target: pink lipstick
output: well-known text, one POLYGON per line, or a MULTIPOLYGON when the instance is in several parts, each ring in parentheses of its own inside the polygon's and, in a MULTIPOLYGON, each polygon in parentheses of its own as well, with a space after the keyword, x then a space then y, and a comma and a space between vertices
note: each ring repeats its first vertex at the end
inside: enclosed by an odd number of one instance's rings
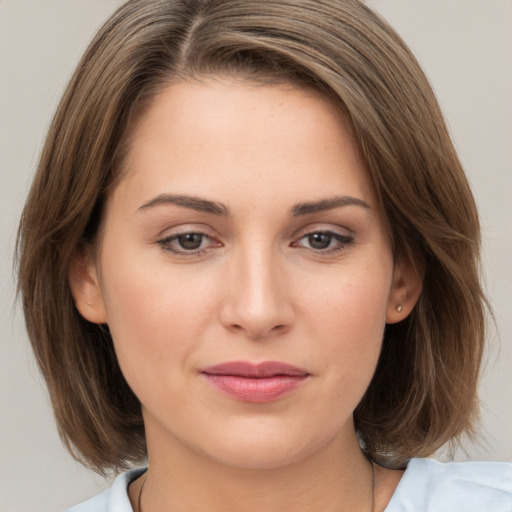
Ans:
POLYGON ((307 371, 285 363, 270 361, 257 364, 240 361, 224 363, 203 369, 201 373, 214 387, 236 399, 243 401, 255 403, 264 403, 276 400, 298 388, 310 375, 307 371))

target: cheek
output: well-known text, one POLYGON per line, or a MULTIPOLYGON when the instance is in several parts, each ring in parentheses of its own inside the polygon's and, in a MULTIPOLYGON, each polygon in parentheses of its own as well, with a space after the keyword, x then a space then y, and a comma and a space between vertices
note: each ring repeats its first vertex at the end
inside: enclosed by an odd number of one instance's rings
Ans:
POLYGON ((326 281, 309 305, 311 309, 308 315, 312 320, 308 327, 309 331, 308 336, 316 339, 321 332, 321 338, 318 342, 321 350, 313 352, 313 357, 318 359, 318 365, 328 374, 328 384, 336 388, 346 399, 347 393, 353 395, 355 400, 364 392, 372 377, 380 354, 385 326, 392 271, 392 262, 390 258, 375 265, 355 266, 348 271, 339 274, 336 279, 326 281))
POLYGON ((315 317, 319 320, 318 324, 329 330, 333 335, 337 332, 340 337, 350 334, 350 338, 360 345, 363 340, 371 341, 372 336, 365 336, 375 331, 381 331, 385 325, 392 275, 392 258, 384 256, 381 261, 370 262, 366 264, 354 264, 340 270, 334 269, 332 273, 326 276, 320 281, 311 282, 309 289, 316 290, 306 307, 310 309, 309 316, 315 317))
POLYGON ((135 253, 134 258, 125 253, 123 258, 104 258, 102 269, 105 279, 102 287, 108 318, 108 323, 119 363, 127 381, 141 400, 144 396, 144 391, 154 377, 160 379, 159 388, 164 389, 179 375, 200 343, 207 323, 212 316, 212 303, 214 299, 187 277, 187 273, 161 264, 157 267, 153 262, 137 258, 135 253))

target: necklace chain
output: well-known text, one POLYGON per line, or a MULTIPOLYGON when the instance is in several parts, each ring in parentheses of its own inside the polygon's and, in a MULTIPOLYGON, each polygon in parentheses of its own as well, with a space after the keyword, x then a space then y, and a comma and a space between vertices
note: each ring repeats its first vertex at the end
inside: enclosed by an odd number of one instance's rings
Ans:
MULTIPOLYGON (((370 461, 372 472, 371 494, 372 496, 372 512, 375 512, 375 469, 374 464, 370 459, 370 461)), ((143 489, 147 479, 147 471, 143 482, 140 488, 138 496, 137 508, 137 512, 142 512, 141 503, 141 498, 143 489)))

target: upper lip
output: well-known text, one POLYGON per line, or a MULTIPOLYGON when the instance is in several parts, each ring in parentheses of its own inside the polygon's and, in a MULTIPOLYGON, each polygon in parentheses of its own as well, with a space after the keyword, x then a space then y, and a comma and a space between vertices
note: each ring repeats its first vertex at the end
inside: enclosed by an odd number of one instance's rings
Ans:
POLYGON ((268 378, 278 376, 287 376, 304 377, 310 374, 307 371, 289 364, 275 361, 269 361, 258 363, 254 363, 242 361, 233 361, 219 364, 202 369, 201 373, 213 375, 239 376, 249 378, 268 378))

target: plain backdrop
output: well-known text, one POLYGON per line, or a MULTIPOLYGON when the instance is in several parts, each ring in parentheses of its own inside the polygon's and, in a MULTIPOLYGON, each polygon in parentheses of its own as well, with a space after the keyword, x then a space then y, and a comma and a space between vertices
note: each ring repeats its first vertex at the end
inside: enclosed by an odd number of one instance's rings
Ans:
MULTIPOLYGON (((57 435, 46 393, 30 352, 19 308, 14 302, 12 256, 18 220, 51 116, 76 63, 96 30, 121 2, 117 0, 0 0, 0 316, 0 512, 42 512, 59 511, 97 493, 108 486, 108 482, 80 467, 63 449, 57 435)), ((479 205, 482 220, 486 285, 495 313, 498 334, 491 337, 481 388, 483 411, 482 437, 479 444, 466 446, 467 452, 459 451, 456 458, 512 460, 512 171, 512 0, 373 0, 368 3, 381 12, 399 32, 414 51, 429 77, 438 96, 479 205)))

